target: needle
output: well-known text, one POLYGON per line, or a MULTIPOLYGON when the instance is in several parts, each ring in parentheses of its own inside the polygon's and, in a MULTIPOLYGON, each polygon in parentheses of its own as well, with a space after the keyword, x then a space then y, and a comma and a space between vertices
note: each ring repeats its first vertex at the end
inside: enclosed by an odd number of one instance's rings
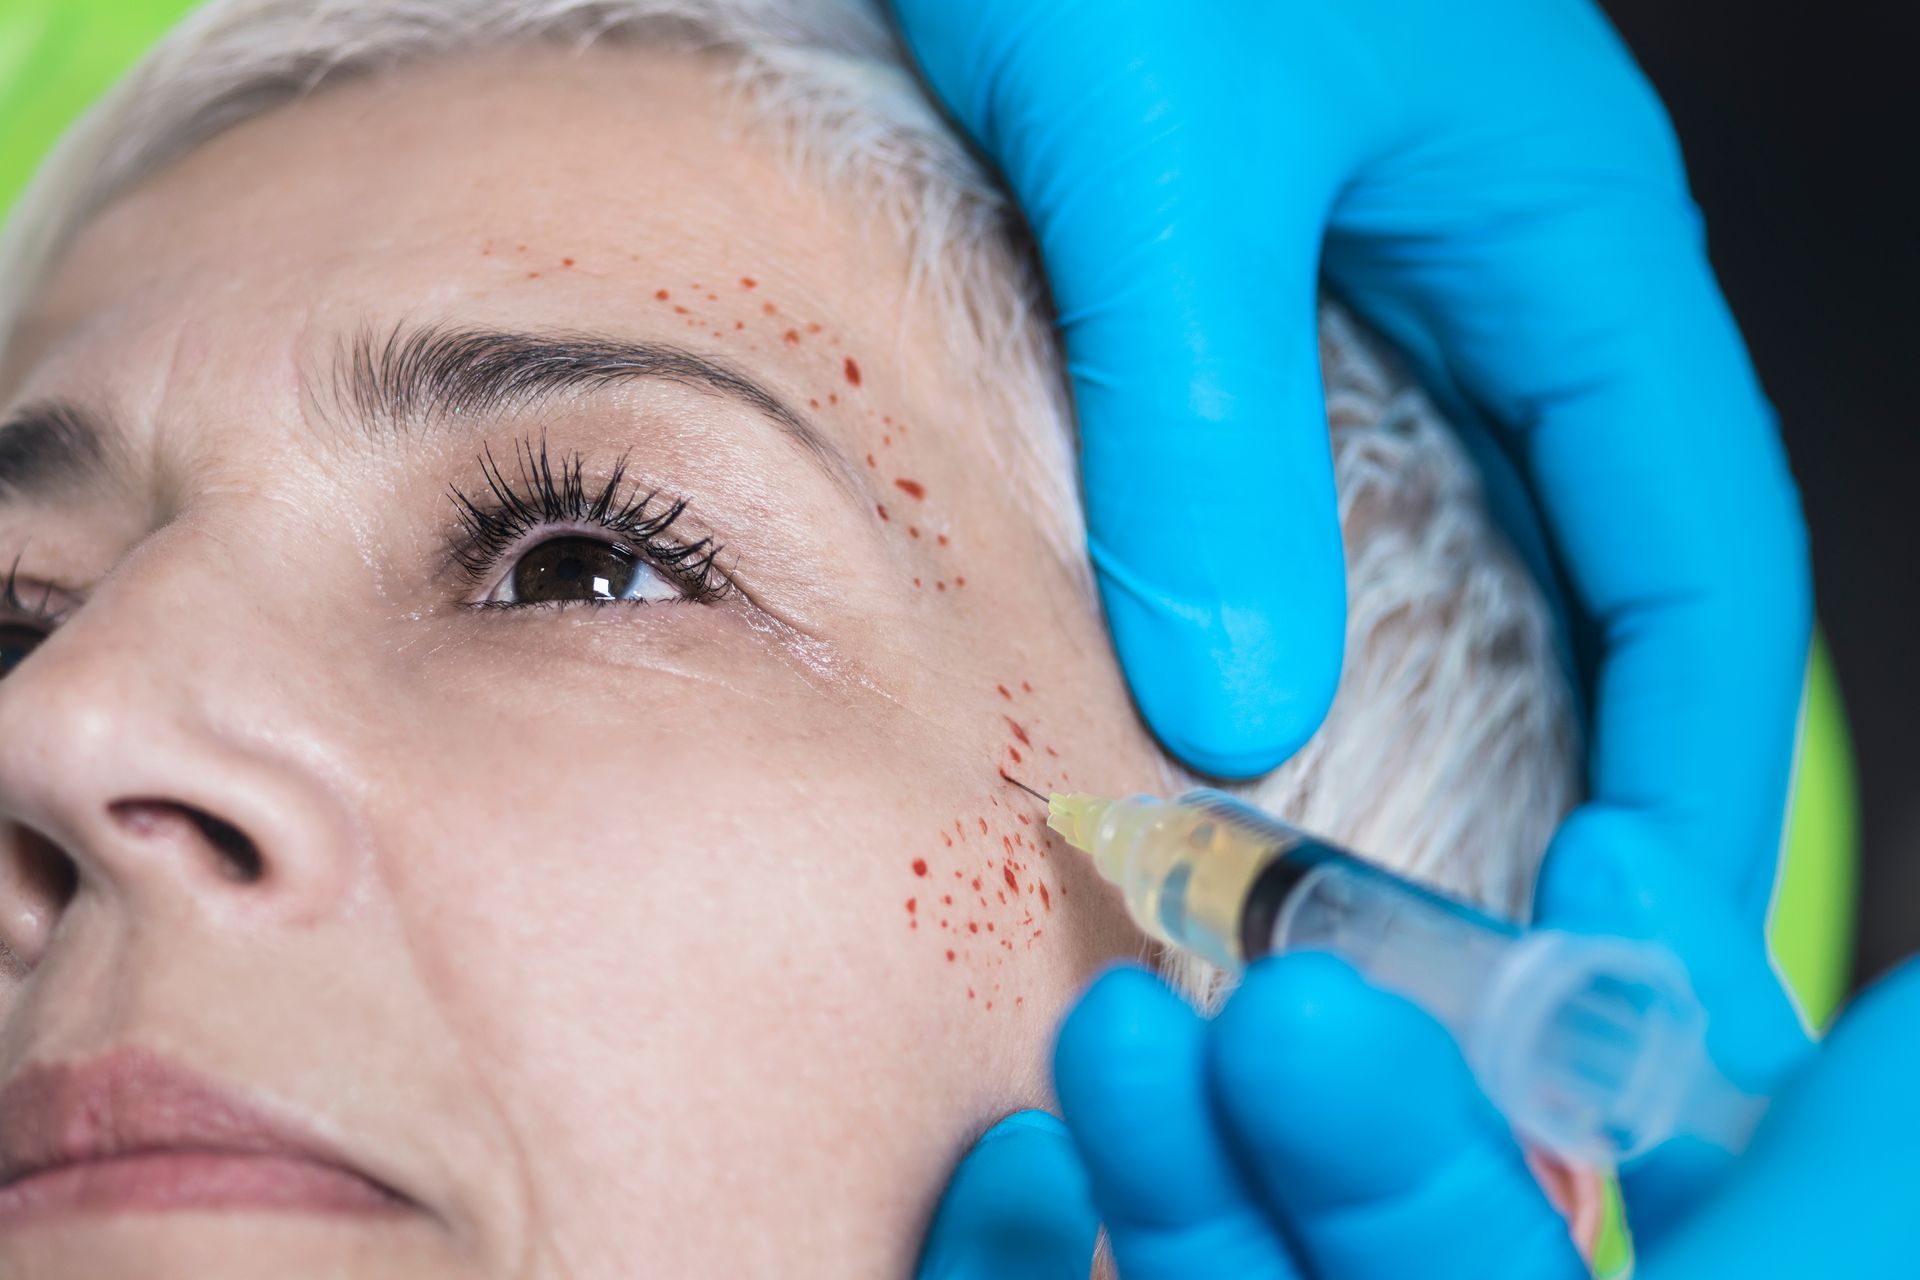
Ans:
POLYGON ((1049 797, 1029 786, 1013 778, 1002 769, 998 773, 1003 780, 1025 791, 1043 803, 1049 803, 1049 797))

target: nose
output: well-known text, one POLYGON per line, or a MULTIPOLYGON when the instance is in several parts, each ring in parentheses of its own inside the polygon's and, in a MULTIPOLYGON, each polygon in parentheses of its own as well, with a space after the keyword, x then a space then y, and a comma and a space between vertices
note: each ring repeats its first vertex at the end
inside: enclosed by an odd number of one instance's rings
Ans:
POLYGON ((93 891, 113 898, 131 927, 141 912, 189 910, 211 923, 313 921, 340 902, 362 846, 333 756, 294 690, 314 687, 287 668, 296 660, 288 634, 305 629, 234 592, 249 576, 142 555, 138 576, 115 577, 0 682, 0 966, 26 971, 56 943, 59 922, 76 896, 93 891))

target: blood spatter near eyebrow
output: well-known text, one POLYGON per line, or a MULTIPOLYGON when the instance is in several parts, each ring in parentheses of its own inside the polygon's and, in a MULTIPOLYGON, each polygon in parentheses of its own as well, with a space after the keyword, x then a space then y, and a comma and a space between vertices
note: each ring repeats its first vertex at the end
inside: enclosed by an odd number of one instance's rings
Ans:
POLYGON ((862 375, 859 365, 853 357, 849 356, 844 361, 843 371, 846 381, 851 385, 856 387, 862 385, 862 375))
POLYGON ((926 493, 925 487, 919 482, 909 478, 901 477, 894 480, 895 487, 917 500, 924 500, 926 493))
POLYGON ((915 859, 912 864, 912 869, 916 876, 925 877, 928 873, 928 865, 924 859, 915 859))
POLYGON ((1003 698, 1009 701, 1012 701, 1012 695, 1004 684, 996 685, 996 689, 1003 698))
POLYGON ((660 301, 669 301, 671 297, 670 291, 664 288, 656 289, 655 298, 660 301))
POLYGON ((879 517, 882 521, 888 521, 890 517, 884 504, 876 504, 876 510, 879 517))
POLYGON ((562 265, 566 268, 572 268, 575 264, 575 259, 568 257, 562 259, 562 265))
POLYGON ((783 340, 790 345, 797 345, 802 341, 799 333, 796 329, 788 328, 783 335, 783 340))
POLYGON ((1003 716, 1003 718, 1016 739, 1023 745, 1032 746, 1030 736, 1022 725, 1009 716, 1003 716))
POLYGON ((757 287, 757 281, 754 277, 742 276, 739 281, 740 286, 744 289, 750 290, 757 287))

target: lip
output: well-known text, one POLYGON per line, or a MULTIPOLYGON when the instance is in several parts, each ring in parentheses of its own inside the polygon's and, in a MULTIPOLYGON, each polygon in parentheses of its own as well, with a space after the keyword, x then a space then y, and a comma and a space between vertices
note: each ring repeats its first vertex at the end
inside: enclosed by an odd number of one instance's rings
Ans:
POLYGON ((127 1047, 85 1062, 28 1066, 0 1092, 0 1229, 65 1213, 181 1209, 248 1208, 319 1213, 388 1213, 410 1206, 404 1197, 353 1166, 332 1144, 288 1121, 270 1116, 226 1089, 149 1051, 127 1047))

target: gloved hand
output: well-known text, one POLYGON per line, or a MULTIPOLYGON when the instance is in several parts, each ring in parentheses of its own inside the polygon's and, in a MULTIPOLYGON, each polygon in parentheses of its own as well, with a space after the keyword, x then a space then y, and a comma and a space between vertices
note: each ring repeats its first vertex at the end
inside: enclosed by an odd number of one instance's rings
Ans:
MULTIPOLYGON (((1761 950, 1811 623, 1804 526, 1771 415, 1710 270, 1672 132, 1656 97, 1590 0, 1302 0, 1220 0, 1203 8, 1159 0, 893 0, 904 31, 935 90, 1005 174, 1038 238, 1061 321, 1079 413, 1091 553, 1116 645, 1142 713, 1167 747, 1206 772, 1245 776, 1279 764, 1317 728, 1337 682, 1344 626, 1344 580, 1317 359, 1315 288, 1324 277, 1398 346, 1489 467, 1490 495, 1537 569, 1548 554, 1526 539, 1525 501, 1500 487, 1505 456, 1517 463, 1584 621, 1598 633, 1590 800, 1557 833, 1542 880, 1540 916, 1561 927, 1659 936, 1679 951, 1710 1003, 1715 1057, 1746 1088, 1767 1090, 1806 1047, 1761 950)), ((1650 1237, 1713 1179, 1714 1161, 1666 1151, 1628 1181, 1637 1233, 1650 1237)))
MULTIPOLYGON (((1056 1056, 1056 1085, 1072 1132, 1041 1112, 1010 1118, 962 1164, 923 1256, 919 1280, 1084 1280, 1097 1221, 1104 1217, 1123 1279, 1370 1280, 1411 1275, 1499 1280, 1577 1280, 1588 1273, 1499 1118, 1491 1112, 1445 1031, 1411 1004, 1370 987, 1334 958, 1302 954, 1256 964, 1219 1019, 1207 1024, 1149 974, 1122 968, 1099 980, 1067 1020, 1056 1056)), ((1637 1255, 1642 1280, 1704 1280, 1724 1276, 1802 1275, 1895 1276, 1910 1270, 1907 1221, 1920 1184, 1920 1097, 1910 1084, 1920 1070, 1920 963, 1911 962, 1856 1003, 1812 1064, 1772 1108, 1747 1154, 1696 1212, 1637 1255)))

